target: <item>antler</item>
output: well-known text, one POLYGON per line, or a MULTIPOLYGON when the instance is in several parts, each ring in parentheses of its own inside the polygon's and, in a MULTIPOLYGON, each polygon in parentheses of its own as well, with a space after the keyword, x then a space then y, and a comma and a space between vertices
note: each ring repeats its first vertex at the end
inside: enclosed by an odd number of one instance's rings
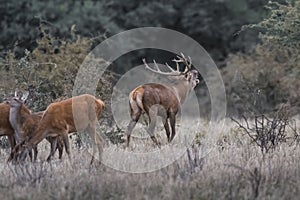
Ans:
POLYGON ((181 53, 181 56, 177 56, 178 60, 174 59, 172 60, 175 62, 176 62, 178 68, 179 64, 180 63, 184 63, 186 67, 184 72, 182 73, 186 73, 191 70, 192 62, 190 56, 188 56, 188 59, 185 57, 183 53, 181 53))
POLYGON ((156 68, 156 70, 152 68, 146 63, 146 59, 144 57, 143 62, 144 64, 146 69, 148 69, 153 72, 158 74, 170 76, 179 76, 184 74, 184 73, 179 71, 179 67, 178 65, 177 70, 175 70, 170 66, 166 63, 166 65, 170 71, 171 72, 165 72, 161 71, 157 64, 155 60, 153 60, 153 62, 156 68))
POLYGON ((191 63, 191 59, 188 55, 188 59, 185 57, 183 53, 181 53, 181 56, 177 56, 178 60, 174 59, 171 61, 174 61, 176 64, 176 70, 174 70, 167 62, 166 65, 170 71, 171 72, 162 72, 158 66, 155 60, 153 60, 153 62, 156 68, 156 70, 150 67, 149 66, 146 62, 145 57, 143 60, 144 66, 145 64, 146 69, 148 69, 153 72, 156 73, 163 75, 172 76, 177 76, 184 75, 189 71, 191 70, 192 62, 191 63), (184 71, 185 72, 180 72, 179 67, 179 63, 183 63, 187 66, 186 67, 184 71))

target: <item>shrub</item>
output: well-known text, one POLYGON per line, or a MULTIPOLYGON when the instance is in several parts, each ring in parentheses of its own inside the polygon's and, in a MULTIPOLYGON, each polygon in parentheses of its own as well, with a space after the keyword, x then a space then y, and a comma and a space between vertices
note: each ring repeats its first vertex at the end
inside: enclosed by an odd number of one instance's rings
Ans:
POLYGON ((293 4, 284 5, 271 2, 269 4, 269 8, 271 12, 270 16, 261 22, 255 25, 250 25, 246 27, 261 30, 260 38, 262 42, 256 47, 250 55, 241 54, 233 55, 229 58, 227 63, 228 67, 223 70, 224 80, 227 86, 228 99, 229 105, 229 112, 232 114, 240 114, 250 110, 256 114, 278 110, 281 103, 289 103, 293 109, 295 115, 300 109, 300 79, 298 78, 300 74, 299 54, 300 40, 299 34, 300 28, 300 2, 297 1, 293 4), (260 109, 257 111, 257 99, 260 104, 260 109))

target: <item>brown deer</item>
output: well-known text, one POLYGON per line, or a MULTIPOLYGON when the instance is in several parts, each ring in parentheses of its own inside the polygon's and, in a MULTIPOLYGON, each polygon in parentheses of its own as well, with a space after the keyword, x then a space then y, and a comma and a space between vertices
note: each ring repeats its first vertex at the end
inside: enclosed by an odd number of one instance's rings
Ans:
POLYGON ((11 148, 11 152, 16 144, 14 136, 14 130, 11 125, 9 121, 9 117, 10 107, 8 104, 4 103, 0 103, 0 136, 7 136, 8 138, 9 143, 11 148))
MULTIPOLYGON (((24 92, 22 96, 19 97, 17 91, 15 91, 15 97, 5 101, 10 105, 9 116, 9 121, 15 132, 14 136, 17 144, 29 139, 29 138, 33 137, 34 132, 38 126, 39 122, 41 119, 44 112, 32 113, 30 109, 27 108, 24 104, 27 99, 29 94, 28 92, 24 92)), ((59 143, 53 151, 52 149, 55 145, 56 139, 51 137, 46 137, 47 141, 51 144, 51 152, 48 157, 46 161, 50 161, 51 158, 56 150, 57 148, 59 152, 59 159, 61 159, 63 150, 63 143, 61 139, 58 139, 59 143)), ((36 161, 38 152, 37 146, 33 147, 34 155, 34 161, 36 161)), ((29 155, 32 161, 32 153, 30 150, 29 155)), ((13 152, 8 160, 11 161, 13 154, 13 152)))
POLYGON ((131 120, 128 126, 126 134, 127 136, 127 146, 129 146, 131 132, 142 114, 146 113, 149 118, 149 126, 147 131, 154 143, 159 146, 161 146, 154 135, 154 131, 156 124, 157 115, 162 117, 164 126, 168 140, 168 142, 171 142, 175 136, 175 131, 176 115, 186 98, 189 94, 199 82, 198 77, 198 71, 191 69, 192 64, 189 56, 189 61, 182 53, 181 56, 177 56, 177 59, 172 60, 176 63, 177 70, 174 69, 166 63, 167 68, 171 71, 166 72, 161 71, 154 59, 154 63, 156 70, 148 66, 145 59, 142 61, 147 69, 155 73, 169 77, 173 82, 171 85, 152 83, 145 84, 137 87, 129 93, 129 101, 131 120), (185 63, 185 69, 182 73, 179 69, 180 68, 179 63, 185 63), (169 119, 172 131, 172 135, 170 135, 170 129, 168 119, 169 119))
MULTIPOLYGON (((98 146, 99 155, 101 156, 103 148, 103 142, 101 137, 97 134, 96 129, 96 125, 105 106, 104 102, 98 99, 91 95, 87 94, 81 95, 58 102, 52 103, 46 109, 32 138, 15 152, 15 158, 19 161, 23 162, 26 156, 29 151, 45 138, 49 136, 55 137, 56 136, 60 136, 64 143, 65 149, 67 153, 70 160, 71 160, 70 153, 70 149, 68 137, 68 133, 79 131, 87 131, 90 135, 93 141, 93 153, 92 158, 90 163, 93 164, 94 157, 96 150, 96 146, 98 146)), ((56 148, 55 143, 52 149, 53 150, 56 148)))

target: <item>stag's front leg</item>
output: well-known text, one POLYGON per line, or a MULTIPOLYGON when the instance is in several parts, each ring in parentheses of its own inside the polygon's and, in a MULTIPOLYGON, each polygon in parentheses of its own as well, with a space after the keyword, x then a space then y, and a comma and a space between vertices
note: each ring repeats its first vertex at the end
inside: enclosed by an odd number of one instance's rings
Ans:
POLYGON ((176 115, 175 113, 170 113, 170 121, 172 133, 171 138, 170 137, 169 142, 171 142, 175 136, 176 132, 175 131, 176 115))
POLYGON ((168 141, 170 140, 170 130, 168 120, 168 113, 166 112, 161 112, 160 114, 162 118, 162 120, 166 134, 168 141))
POLYGON ((165 118, 164 122, 164 126, 166 133, 168 141, 170 141, 170 131, 169 127, 168 118, 165 118))

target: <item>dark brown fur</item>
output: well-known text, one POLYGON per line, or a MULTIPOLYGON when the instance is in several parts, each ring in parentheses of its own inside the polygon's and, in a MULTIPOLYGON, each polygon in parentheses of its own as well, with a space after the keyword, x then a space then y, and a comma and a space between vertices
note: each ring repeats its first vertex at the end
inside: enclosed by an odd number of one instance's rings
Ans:
MULTIPOLYGON (((131 92, 129 96, 130 112, 131 118, 132 120, 128 127, 130 133, 139 119, 141 115, 145 112, 149 117, 150 124, 148 132, 154 142, 159 145, 154 135, 154 130, 156 123, 156 115, 163 117, 166 134, 169 142, 174 138, 175 134, 175 117, 179 110, 180 103, 178 99, 172 90, 167 86, 160 84, 153 83, 149 83, 138 87, 131 92), (170 132, 169 128, 168 119, 170 119, 170 122, 172 131, 172 135, 170 137, 170 132)), ((127 145, 129 145, 130 135, 127 131, 127 145)))
MULTIPOLYGON (((141 114, 146 113, 149 118, 149 122, 148 133, 155 144, 161 146, 154 135, 154 131, 156 124, 156 116, 158 115, 162 117, 164 126, 168 140, 168 143, 172 141, 176 134, 175 126, 176 120, 176 116, 179 110, 181 105, 194 87, 199 83, 198 76, 198 72, 195 70, 190 70, 185 73, 176 75, 172 84, 168 85, 153 83, 146 84, 139 86, 132 91, 129 95, 129 103, 131 119, 126 132, 127 138, 127 146, 129 146, 131 132, 140 118, 141 114), (170 122, 172 134, 170 136, 170 129, 169 122, 170 122)), ((150 69, 149 68, 145 61, 146 68, 150 69)), ((159 70, 158 73, 162 73, 159 70)))

